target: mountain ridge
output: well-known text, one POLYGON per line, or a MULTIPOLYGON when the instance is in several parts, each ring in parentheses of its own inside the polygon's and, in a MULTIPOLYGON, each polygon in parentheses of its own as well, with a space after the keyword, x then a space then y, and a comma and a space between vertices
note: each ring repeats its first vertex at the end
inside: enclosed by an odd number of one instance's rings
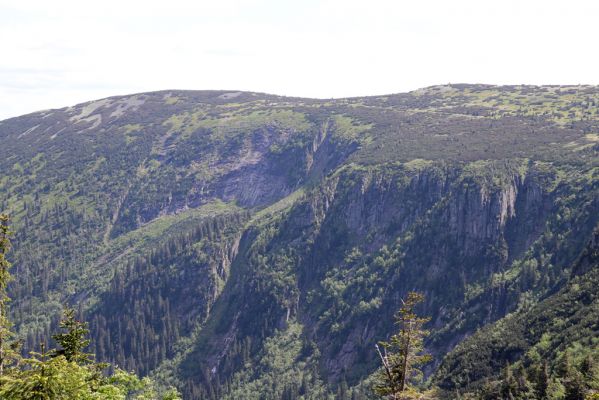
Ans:
MULTIPOLYGON (((427 373, 433 373, 451 350, 481 329, 492 329, 509 314, 540 303, 567 286, 568 276, 599 222, 599 87, 440 85, 400 94, 327 100, 295 98, 235 91, 162 91, 112 97, 8 119, 0 122, 0 211, 10 212, 16 229, 14 261, 19 271, 11 288, 14 318, 28 350, 55 326, 63 303, 76 303, 91 325, 95 352, 98 357, 177 386, 189 398, 256 397, 259 392, 267 398, 330 398, 344 382, 358 398, 368 398, 366 387, 378 364, 372 346, 392 333, 392 316, 406 292, 417 288, 428 297, 420 311, 432 316, 432 334, 426 346, 436 356, 427 373)), ((458 382, 458 390, 468 390, 468 382, 445 368, 438 381, 458 382)), ((488 376, 500 376, 494 365, 488 376)))
POLYGON ((192 94, 207 93, 234 94, 239 93, 247 95, 264 96, 292 100, 314 100, 312 101, 348 100, 370 98, 376 98, 412 94, 425 91, 434 90, 441 90, 444 88, 462 88, 481 87, 491 89, 497 88, 512 89, 516 90, 526 88, 532 89, 547 88, 576 89, 591 89, 599 87, 599 85, 587 84, 571 84, 567 85, 543 84, 538 85, 534 84, 505 84, 463 83, 450 83, 446 84, 437 84, 402 92, 392 92, 384 94, 361 95, 341 97, 311 97, 280 95, 272 93, 230 89, 161 89, 149 91, 133 92, 133 93, 103 97, 57 108, 51 108, 36 110, 15 116, 6 118, 0 121, 1 122, 34 114, 45 114, 49 112, 66 110, 103 100, 115 100, 142 95, 161 94, 177 93, 186 94, 184 93, 192 94))

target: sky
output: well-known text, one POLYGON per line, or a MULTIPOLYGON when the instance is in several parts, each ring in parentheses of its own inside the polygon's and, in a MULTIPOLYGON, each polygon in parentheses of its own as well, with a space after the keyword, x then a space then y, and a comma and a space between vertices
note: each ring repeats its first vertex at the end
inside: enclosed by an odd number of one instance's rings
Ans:
POLYGON ((408 91, 437 84, 458 83, 519 84, 599 84, 599 1, 593 0, 408 0, 214 0, 208 1, 154 0, 104 0, 97 2, 74 0, 0 0, 0 120, 43 109, 58 108, 108 96, 166 89, 191 89, 246 90, 284 95, 324 98, 387 94, 408 91))

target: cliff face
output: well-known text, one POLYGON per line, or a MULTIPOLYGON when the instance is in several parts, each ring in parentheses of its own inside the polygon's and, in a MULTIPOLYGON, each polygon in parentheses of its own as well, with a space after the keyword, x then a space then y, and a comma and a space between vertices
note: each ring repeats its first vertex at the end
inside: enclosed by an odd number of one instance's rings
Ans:
POLYGON ((14 262, 20 269, 12 289, 14 317, 29 348, 51 333, 63 302, 77 302, 91 323, 95 349, 99 357, 180 387, 188 398, 249 398, 258 391, 268 398, 298 398, 300 392, 320 399, 343 383, 353 386, 368 378, 378 364, 372 345, 395 330, 391 319, 407 292, 415 289, 427 295, 421 311, 432 317, 427 348, 436 358, 426 371, 433 374, 445 354, 482 327, 539 302, 563 288, 567 280, 595 268, 584 249, 598 221, 598 173, 599 89, 592 87, 535 87, 445 86, 399 95, 322 101, 237 92, 160 92, 106 99, 59 110, 50 110, 0 122, 0 206, 12 214, 16 232, 14 262))
MULTIPOLYGON (((363 377, 358 371, 373 371, 378 362, 371 349, 376 342, 385 338, 393 331, 392 316, 409 290, 426 293, 427 302, 421 311, 432 316, 433 333, 427 348, 437 356, 435 366, 447 351, 482 326, 496 321, 517 308, 524 288, 541 296, 565 276, 576 255, 564 256, 559 265, 551 266, 551 255, 561 251, 554 243, 548 243, 531 254, 530 244, 544 242, 548 236, 569 231, 568 226, 557 227, 562 211, 556 194, 573 182, 560 181, 559 174, 540 170, 533 164, 514 165, 495 163, 481 165, 428 165, 417 169, 401 166, 343 169, 309 192, 286 212, 265 222, 257 232, 245 237, 247 251, 239 254, 236 284, 228 287, 232 294, 223 293, 224 298, 241 297, 245 302, 223 304, 224 310, 210 317, 223 330, 205 332, 210 345, 188 354, 183 374, 194 381, 193 359, 200 365, 210 364, 211 373, 198 380, 210 385, 218 374, 233 375, 236 370, 220 352, 228 350, 227 343, 253 342, 287 327, 290 321, 301 321, 306 341, 318 349, 322 377, 334 385, 342 379, 355 384, 363 377), (539 272, 521 268, 541 255, 549 255, 537 269, 545 268, 547 276, 528 279, 539 272), (260 329, 256 325, 255 315, 260 315, 260 329), (218 349, 220 357, 212 356, 212 349, 218 349), (553 233, 545 229, 557 223, 553 233)), ((596 208, 590 203, 580 214, 586 216, 588 229, 575 233, 581 247, 597 222, 596 208)))

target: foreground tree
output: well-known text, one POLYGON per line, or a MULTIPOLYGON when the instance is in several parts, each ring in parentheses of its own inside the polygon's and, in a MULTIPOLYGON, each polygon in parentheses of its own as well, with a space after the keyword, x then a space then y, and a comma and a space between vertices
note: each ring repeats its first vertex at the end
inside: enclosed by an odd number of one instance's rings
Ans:
POLYGON ((112 374, 107 376, 100 374, 91 366, 81 366, 76 363, 67 361, 64 355, 48 358, 41 354, 33 354, 31 358, 24 361, 25 367, 12 374, 3 376, 0 380, 0 398, 4 400, 67 400, 73 399, 86 400, 123 400, 127 399, 144 400, 180 400, 178 393, 172 390, 159 397, 152 381, 147 378, 140 379, 135 375, 118 369, 112 374))
POLYGON ((391 336, 390 341, 377 343, 376 348, 382 363, 382 368, 374 388, 375 393, 383 398, 397 400, 418 397, 417 390, 410 384, 422 377, 421 366, 431 361, 431 356, 423 353, 423 340, 429 332, 423 329, 423 325, 431 319, 420 317, 415 313, 415 307, 425 299, 421 293, 410 292, 402 307, 395 316, 396 323, 399 327, 399 332, 391 336))
POLYGON ((18 356, 18 352, 16 350, 17 344, 14 339, 11 329, 12 326, 8 317, 8 306, 9 298, 7 292, 7 286, 12 278, 9 270, 11 265, 6 256, 11 246, 9 237, 11 233, 9 227, 9 217, 4 214, 0 214, 0 376, 4 374, 5 368, 10 362, 15 360, 18 356))

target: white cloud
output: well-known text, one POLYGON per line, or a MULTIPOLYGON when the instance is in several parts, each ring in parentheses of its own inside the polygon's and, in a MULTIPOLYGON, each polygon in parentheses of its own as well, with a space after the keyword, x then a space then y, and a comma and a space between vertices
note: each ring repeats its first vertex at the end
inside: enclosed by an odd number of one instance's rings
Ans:
POLYGON ((596 22, 599 17, 599 3, 592 0, 549 1, 399 0, 382 1, 330 0, 284 1, 280 0, 158 1, 107 0, 97 3, 63 0, 52 1, 0 0, 0 119, 44 108, 64 106, 104 96, 170 88, 193 89, 241 89, 300 96, 331 97, 379 94, 410 90, 424 86, 449 82, 520 83, 540 84, 599 83, 596 22))

